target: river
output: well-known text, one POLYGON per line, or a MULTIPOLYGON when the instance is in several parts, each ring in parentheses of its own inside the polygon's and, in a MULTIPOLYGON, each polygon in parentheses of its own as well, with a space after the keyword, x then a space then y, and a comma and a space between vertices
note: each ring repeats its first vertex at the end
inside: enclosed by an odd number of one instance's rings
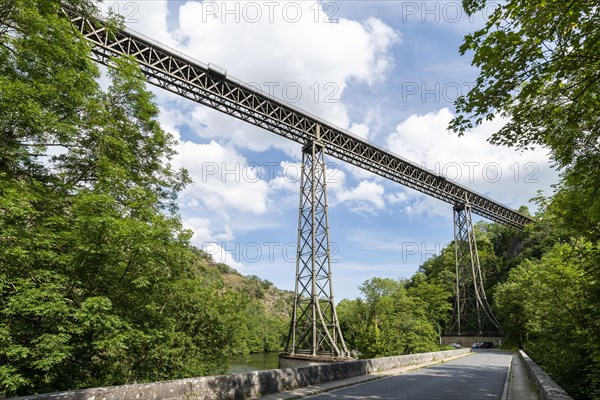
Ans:
POLYGON ((229 373, 232 374, 239 373, 262 370, 274 369, 278 368, 278 352, 263 352, 261 353, 253 353, 246 356, 242 356, 231 359, 229 365, 229 373))

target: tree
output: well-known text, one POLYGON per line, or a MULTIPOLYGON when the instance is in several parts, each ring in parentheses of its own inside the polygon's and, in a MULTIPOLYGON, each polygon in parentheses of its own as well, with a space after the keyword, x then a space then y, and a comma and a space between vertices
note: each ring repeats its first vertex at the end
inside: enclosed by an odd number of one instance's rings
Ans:
MULTIPOLYGON (((562 168, 562 183, 555 198, 557 210, 562 210, 563 220, 593 240, 600 239, 600 207, 598 198, 600 158, 600 98, 598 94, 600 90, 600 42, 596 39, 600 33, 600 15, 596 0, 565 1, 561 0, 545 0, 534 2, 509 0, 498 4, 483 28, 467 36, 460 49, 461 55, 473 51, 473 65, 481 69, 476 84, 466 95, 458 98, 455 105, 459 115, 451 121, 450 128, 460 134, 476 125, 499 116, 509 117, 508 123, 491 137, 491 143, 524 149, 539 146, 548 147, 558 168, 562 168)), ((471 16, 484 8, 488 2, 484 0, 463 0, 463 7, 471 16)))
POLYGON ((436 331, 432 323, 427 317, 426 305, 422 301, 410 296, 405 288, 406 281, 386 278, 373 278, 364 282, 360 288, 366 299, 346 300, 338 304, 338 315, 340 319, 340 324, 350 347, 366 357, 375 357, 431 351, 439 349, 436 331))
POLYGON ((455 258, 454 243, 452 242, 442 248, 440 255, 435 255, 427 259, 419 268, 418 273, 423 273, 427 278, 429 280, 440 283, 444 286, 444 289, 453 292, 455 289, 455 258))
POLYGON ((439 283, 435 283, 428 280, 426 275, 418 271, 411 279, 408 288, 408 295, 416 301, 420 301, 425 311, 426 316, 428 320, 436 329, 439 339, 439 344, 441 344, 442 331, 451 317, 452 309, 452 303, 453 295, 451 290, 447 290, 445 286, 439 283))
POLYGON ((357 351, 364 351, 368 346, 369 317, 365 303, 362 299, 358 298, 354 300, 343 299, 336 307, 341 330, 348 348, 357 351))
MULTIPOLYGON (((567 166, 599 153, 597 111, 600 100, 597 95, 600 90, 600 56, 600 43, 596 40, 600 27, 600 18, 596 1, 590 0, 567 1, 551 0, 532 2, 511 0, 498 4, 482 29, 466 36, 460 51, 463 55, 468 51, 474 51, 473 62, 481 71, 474 88, 465 96, 458 99, 456 105, 460 115, 452 121, 452 128, 461 133, 486 119, 490 119, 500 114, 510 117, 508 124, 492 136, 492 143, 525 148, 535 145, 549 146, 560 165, 567 166)), ((463 5, 467 13, 474 14, 486 6, 486 0, 464 0, 463 5)))
POLYGON ((525 260, 515 269, 511 270, 508 281, 499 285, 496 295, 497 301, 508 339, 520 345, 562 386, 576 398, 583 399, 597 398, 600 392, 600 376, 599 372, 600 350, 600 334, 599 313, 597 305, 598 288, 594 277, 585 272, 591 266, 597 266, 599 256, 597 248, 587 241, 579 239, 569 243, 553 245, 540 260, 525 260))
MULTIPOLYGON (((456 266, 455 245, 453 241, 443 248, 440 254, 432 257, 427 260, 419 267, 419 271, 412 277, 408 285, 409 294, 411 290, 414 297, 424 302, 431 322, 435 326, 441 341, 441 332, 446 330, 451 314, 449 316, 446 310, 455 306, 456 290, 456 266)), ((474 229, 486 298, 492 298, 494 286, 506 273, 506 261, 502 256, 503 248, 494 233, 498 229, 496 225, 480 221, 474 225, 474 229)), ((469 273, 464 279, 468 282, 472 282, 473 278, 469 273)), ((471 318, 477 318, 477 314, 472 314, 471 318)), ((471 322, 477 327, 477 321, 471 322)))
MULTIPOLYGON (((59 1, 8 0, 0 5, 0 256, 0 391, 8 396, 96 386, 161 380, 225 372, 227 356, 234 346, 243 298, 225 290, 222 279, 202 273, 207 258, 189 248, 190 233, 183 229, 174 201, 179 191, 189 180, 185 171, 174 171, 168 162, 173 155, 173 138, 157 123, 158 109, 134 60, 114 59, 107 73, 111 86, 103 92, 95 81, 100 73, 89 57, 89 46, 61 14, 59 1)), ((91 3, 71 0, 70 6, 84 6, 93 14, 91 3)))
MULTIPOLYGON (((4 177, 27 179, 31 175, 42 176, 48 169, 37 156, 45 154, 47 148, 62 146, 79 133, 77 127, 80 121, 79 111, 85 108, 98 87, 95 81, 99 71, 88 56, 89 46, 83 38, 75 36, 68 20, 60 15, 60 3, 55 1, 8 0, 0 4, 0 116, 0 170, 4 177)), ((90 2, 83 0, 70 0, 69 5, 92 12, 90 2)))
MULTIPOLYGON (((600 240, 600 142, 600 96, 600 43, 597 39, 600 32, 600 15, 597 1, 589 0, 566 1, 544 0, 533 2, 510 0, 496 4, 484 27, 466 36, 460 53, 474 52, 472 64, 481 69, 476 84, 468 94, 459 98, 455 103, 458 114, 450 123, 450 128, 460 134, 484 121, 500 116, 508 118, 508 123, 491 137, 491 143, 523 149, 545 146, 562 175, 552 198, 537 197, 541 210, 522 238, 523 250, 509 261, 509 268, 516 264, 521 265, 510 272, 509 280, 498 287, 496 297, 499 313, 509 339, 529 350, 534 358, 576 397, 584 399, 598 397, 598 351, 599 345, 596 320, 600 296, 600 281, 598 244, 600 240)), ((470 16, 487 6, 486 0, 463 0, 463 6, 470 16)))

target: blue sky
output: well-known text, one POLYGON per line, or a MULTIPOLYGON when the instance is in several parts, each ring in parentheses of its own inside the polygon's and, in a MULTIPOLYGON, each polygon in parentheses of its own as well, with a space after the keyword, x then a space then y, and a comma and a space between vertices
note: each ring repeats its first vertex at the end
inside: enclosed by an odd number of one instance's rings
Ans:
MULTIPOLYGON (((304 1, 211 1, 147 1, 109 1, 105 3, 123 15, 129 27, 194 58, 226 69, 229 75, 252 84, 383 147, 514 208, 527 203, 541 189, 548 195, 557 175, 550 167, 545 148, 522 153, 489 145, 485 140, 508 120, 501 118, 478 127, 461 138, 445 131, 453 112, 453 99, 469 90, 478 74, 469 56, 460 57, 458 50, 464 35, 480 26, 491 8, 470 19, 460 8, 460 1, 348 1, 326 2, 304 1)), ((175 166, 188 168, 195 182, 180 195, 180 207, 185 226, 194 231, 193 243, 211 253, 216 260, 226 262, 246 275, 257 275, 283 289, 293 290, 295 269, 294 253, 297 236, 300 146, 277 136, 153 87, 161 109, 160 124, 180 140, 175 166)), ((452 241, 452 206, 329 158, 329 213, 333 260, 333 282, 336 300, 358 297, 360 284, 371 277, 410 277, 424 260, 452 241)))

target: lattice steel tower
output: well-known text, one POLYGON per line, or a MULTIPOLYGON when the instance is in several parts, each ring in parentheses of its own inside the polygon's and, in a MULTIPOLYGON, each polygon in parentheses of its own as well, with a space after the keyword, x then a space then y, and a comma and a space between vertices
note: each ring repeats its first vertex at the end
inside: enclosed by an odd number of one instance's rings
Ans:
POLYGON ((322 144, 313 141, 303 146, 300 198, 295 293, 294 307, 286 351, 287 355, 343 357, 349 356, 340 328, 334 304, 332 281, 329 239, 329 231, 327 207, 325 150, 322 144))
POLYGON ((452 321, 449 332, 456 334, 482 334, 487 331, 500 331, 500 325, 493 314, 487 299, 484 288, 484 282, 479 261, 475 234, 473 228, 471 213, 471 207, 466 203, 454 205, 454 236, 456 271, 456 296, 452 321))

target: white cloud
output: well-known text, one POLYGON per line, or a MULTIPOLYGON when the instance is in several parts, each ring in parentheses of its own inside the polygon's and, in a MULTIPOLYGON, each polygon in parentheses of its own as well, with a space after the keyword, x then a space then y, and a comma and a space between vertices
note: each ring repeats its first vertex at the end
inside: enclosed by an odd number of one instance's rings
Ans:
MULTIPOLYGON (((126 19, 129 27, 188 56, 207 64, 212 63, 227 69, 228 75, 243 80, 316 115, 363 138, 370 138, 373 113, 368 111, 365 121, 351 121, 347 106, 340 100, 348 84, 360 81, 369 85, 383 80, 392 66, 391 47, 400 41, 399 34, 379 19, 373 18, 358 21, 341 18, 337 23, 325 23, 329 15, 318 2, 278 2, 271 20, 267 14, 266 3, 255 3, 262 7, 263 19, 258 23, 251 22, 251 10, 242 10, 248 3, 234 2, 184 1, 169 5, 166 0, 136 3, 135 21, 126 19), (291 21, 292 12, 298 6, 298 21, 291 21), (287 6, 288 14, 281 13, 287 6)), ((175 168, 187 168, 194 182, 180 194, 180 203, 187 226, 194 231, 194 243, 218 243, 231 240, 250 225, 254 231, 272 220, 267 217, 298 206, 300 146, 286 139, 206 107, 153 87, 161 108, 160 123, 178 139, 185 138, 177 147, 178 154, 173 161, 175 168), (247 167, 250 163, 241 151, 263 152, 273 148, 281 150, 292 160, 288 166, 298 166, 296 176, 279 176, 267 179, 261 172, 247 167), (204 143, 190 141, 190 133, 204 143)), ((339 168, 328 169, 330 203, 350 203, 355 210, 384 208, 383 186, 374 182, 377 178, 367 174, 355 187, 346 187, 345 175, 339 168)))
POLYGON ((441 216, 447 218, 452 219, 452 207, 446 203, 429 196, 413 191, 411 191, 407 193, 408 201, 402 204, 401 210, 408 216, 410 221, 423 215, 434 216, 441 216))
POLYGON ((295 162, 281 162, 280 165, 281 169, 281 173, 271 179, 269 183, 270 189, 274 191, 281 191, 289 193, 294 193, 296 198, 300 188, 300 181, 302 164, 295 162))
POLYGON ((233 233, 229 227, 225 225, 222 232, 215 232, 215 228, 211 220, 207 218, 191 217, 183 220, 183 227, 192 231, 193 235, 191 239, 192 244, 208 253, 216 263, 223 263, 232 267, 241 272, 245 266, 239 261, 236 252, 229 251, 225 243, 233 239, 233 233))
POLYGON ((190 114, 186 121, 194 133, 198 138, 219 140, 219 142, 257 152, 263 152, 272 148, 276 148, 282 150, 291 157, 300 153, 300 145, 293 142, 285 138, 266 131, 263 129, 252 125, 201 105, 193 105, 190 109, 190 114))
POLYGON ((390 193, 386 195, 386 199, 389 203, 393 205, 400 204, 404 203, 408 201, 408 196, 403 192, 397 192, 395 193, 390 193))
POLYGON ((113 2, 102 2, 98 5, 101 10, 103 15, 108 16, 108 10, 112 8, 113 11, 123 16, 126 24, 130 28, 147 36, 153 40, 172 47, 176 44, 172 35, 167 30, 167 22, 168 8, 166 0, 157 0, 140 3, 136 2, 117 1, 113 2))
MULTIPOLYGON (((335 165, 332 165, 327 167, 327 180, 328 200, 330 206, 335 206, 342 203, 351 204, 353 211, 365 211, 372 212, 377 209, 383 209, 385 205, 384 187, 380 184, 372 181, 366 180, 359 181, 356 186, 350 187, 345 173, 335 165)), ((301 163, 287 162, 281 162, 282 171, 281 176, 277 176, 269 182, 270 190, 277 192, 284 192, 280 195, 287 195, 287 204, 297 206, 298 199, 298 195, 300 187, 301 163)))
POLYGON ((347 190, 343 189, 336 192, 336 199, 341 202, 358 202, 359 206, 353 209, 357 211, 371 211, 371 208, 367 207, 365 203, 370 204, 377 209, 382 209, 386 206, 383 197, 385 189, 381 184, 370 181, 361 181, 356 187, 347 190))
MULTIPOLYGON (((325 23, 331 15, 319 3, 305 2, 255 2, 250 3, 238 2, 185 1, 180 3, 178 15, 168 15, 167 1, 141 2, 135 17, 138 21, 130 27, 207 64, 213 63, 228 70, 228 75, 250 83, 343 128, 352 128, 359 136, 368 135, 368 127, 351 124, 346 105, 339 101, 349 81, 362 81, 370 84, 383 79, 392 65, 391 47, 399 41, 399 34, 379 19, 369 18, 362 22, 341 18, 335 23, 325 23), (178 28, 174 31, 168 31, 167 18, 176 19, 178 28)), ((299 152, 299 148, 288 141, 232 118, 195 104, 187 122, 199 136, 209 139, 217 138, 230 144, 256 151, 263 151, 272 147, 284 150, 289 155, 299 152)))
POLYGON ((210 219, 198 217, 184 218, 183 224, 185 229, 188 229, 193 231, 192 243, 198 247, 202 248, 205 243, 209 243, 217 241, 227 241, 233 239, 233 234, 229 226, 225 225, 222 232, 215 232, 210 219))
POLYGON ((299 20, 293 21, 282 13, 275 12, 272 19, 264 18, 257 22, 243 16, 243 12, 225 14, 224 2, 194 2, 188 1, 179 8, 179 36, 186 39, 186 48, 191 56, 226 68, 230 74, 246 81, 259 83, 278 82, 282 87, 292 79, 297 83, 313 81, 306 88, 317 82, 333 82, 344 85, 346 80, 351 77, 369 82, 379 79, 390 67, 388 52, 390 46, 398 40, 398 35, 388 26, 378 19, 370 18, 364 23, 341 18, 337 23, 325 23, 326 13, 320 8, 309 2, 278 2, 282 10, 290 6, 299 7, 299 20), (216 7, 215 18, 205 18, 208 11, 216 7))
POLYGON ((369 138, 370 130, 368 125, 363 123, 357 124, 358 123, 354 123, 350 126, 349 131, 357 136, 363 138, 363 139, 367 139, 369 138))
POLYGON ((201 144, 185 141, 180 143, 177 149, 178 154, 174 160, 174 166, 187 168, 194 182, 186 188, 180 195, 180 202, 190 208, 201 207, 207 207, 212 210, 219 211, 231 210, 261 214, 266 213, 267 207, 268 183, 261 179, 261 173, 233 148, 223 146, 214 141, 207 144, 201 144))
MULTIPOLYGON (((496 200, 513 207, 517 207, 528 202, 530 198, 534 197, 538 189, 548 189, 556 179, 556 172, 551 169, 546 150, 540 149, 519 153, 509 148, 494 146, 486 142, 490 135, 501 128, 507 121, 499 118, 491 122, 486 122, 460 137, 447 131, 447 126, 453 115, 446 107, 441 110, 423 115, 413 115, 397 126, 395 131, 388 137, 387 146, 390 150, 409 160, 445 176, 450 180, 462 184, 483 194, 488 194, 496 200)), ((439 201, 423 196, 419 196, 406 210, 408 214, 419 214, 427 210, 436 213, 448 214, 446 208, 441 206, 439 201)))
MULTIPOLYGON (((213 63, 227 69, 228 75, 258 85, 262 90, 291 101, 295 105, 350 131, 357 136, 385 145, 404 157, 433 169, 450 174, 455 163, 460 164, 462 174, 460 182, 509 205, 518 206, 554 179, 555 174, 546 168, 544 151, 519 156, 510 150, 492 147, 484 141, 502 122, 487 123, 462 138, 445 133, 445 129, 452 115, 447 109, 423 115, 415 115, 402 122, 390 136, 388 103, 399 99, 386 95, 348 106, 352 99, 342 96, 350 85, 369 86, 376 91, 391 69, 393 45, 400 42, 400 35, 380 19, 366 17, 362 20, 340 19, 338 23, 322 23, 329 17, 318 2, 278 2, 271 22, 264 2, 154 1, 135 3, 138 9, 134 17, 138 22, 128 26, 206 64, 213 63), (222 13, 224 7, 246 7, 252 3, 262 6, 263 20, 254 24, 238 12, 222 13), (503 174, 502 179, 495 183, 486 182, 482 175, 484 164, 499 163, 503 174), (534 177, 541 181, 537 184, 524 184, 527 162, 541 163, 534 177), (294 22, 281 16, 285 5, 299 5, 301 18, 294 22), (473 182, 469 181, 467 162, 480 162, 474 171, 473 182), (519 161, 519 186, 512 182, 514 171, 509 168, 519 161), (205 19, 209 7, 217 7, 211 18, 205 19), (367 104, 372 109, 355 111, 360 104, 367 104)), ((157 88, 153 88, 161 108, 160 121, 163 127, 185 141, 178 146, 174 166, 188 168, 195 182, 179 196, 185 226, 194 231, 192 242, 209 250, 217 262, 224 262, 246 272, 257 270, 258 266, 241 257, 235 246, 245 240, 272 240, 274 231, 295 241, 299 183, 299 175, 284 175, 266 178, 260 168, 247 168, 251 162, 268 156, 250 153, 275 149, 283 151, 290 161, 282 164, 299 168, 300 146, 286 139, 157 88), (198 137, 190 142, 190 134, 198 137)), ((328 189, 330 206, 342 206, 346 215, 353 211, 387 214, 386 206, 415 218, 424 214, 452 216, 451 207, 447 204, 396 184, 357 167, 342 163, 329 169, 328 189)), ((334 267, 343 273, 336 278, 336 286, 348 291, 375 273, 393 277, 410 276, 418 264, 383 262, 379 266, 350 259, 334 267)), ((447 54, 429 43, 426 36, 402 46, 396 57, 421 72, 425 70, 419 60, 410 60, 411 55, 428 48, 443 57, 447 54)), ((292 283, 294 263, 264 263, 264 274, 285 276, 284 281, 292 283)), ((375 220, 384 226, 393 222, 383 217, 375 220)), ((389 243, 386 249, 378 249, 378 254, 395 250, 389 243)), ((430 68, 427 72, 438 76, 438 72, 430 68)), ((364 248, 373 246, 366 240, 364 248)))
POLYGON ((244 273, 244 264, 238 261, 239 256, 233 252, 227 250, 221 245, 217 243, 204 243, 202 247, 203 250, 212 257, 213 261, 217 263, 222 263, 234 268, 239 272, 244 273))

